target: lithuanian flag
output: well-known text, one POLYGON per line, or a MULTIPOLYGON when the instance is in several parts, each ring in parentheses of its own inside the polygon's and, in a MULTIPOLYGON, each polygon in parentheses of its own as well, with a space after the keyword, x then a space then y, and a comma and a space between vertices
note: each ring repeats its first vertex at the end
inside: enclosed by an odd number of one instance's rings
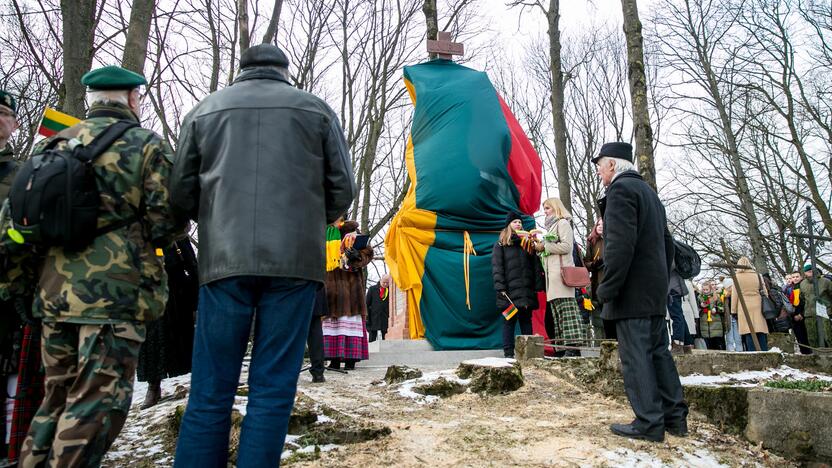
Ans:
POLYGON ((510 320, 518 311, 517 307, 512 304, 510 304, 502 313, 502 314, 505 319, 506 320, 510 320))
POLYGON ((42 121, 38 130, 39 134, 46 137, 50 137, 64 129, 72 126, 80 122, 80 120, 76 118, 47 107, 44 113, 42 121))

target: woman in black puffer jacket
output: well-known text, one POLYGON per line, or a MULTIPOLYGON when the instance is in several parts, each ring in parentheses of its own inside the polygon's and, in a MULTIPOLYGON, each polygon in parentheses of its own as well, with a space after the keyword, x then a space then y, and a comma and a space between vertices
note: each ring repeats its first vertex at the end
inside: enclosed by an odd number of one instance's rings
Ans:
POLYGON ((492 256, 492 268, 494 287, 497 293, 496 304, 499 312, 506 310, 512 303, 519 311, 507 320, 502 315, 503 325, 503 347, 505 357, 514 357, 514 344, 515 324, 519 321, 522 335, 532 335, 531 313, 539 306, 536 292, 545 290, 545 281, 541 263, 531 247, 530 251, 523 248, 517 232, 523 229, 520 213, 510 212, 506 218, 506 226, 501 233, 498 241, 494 246, 492 256))

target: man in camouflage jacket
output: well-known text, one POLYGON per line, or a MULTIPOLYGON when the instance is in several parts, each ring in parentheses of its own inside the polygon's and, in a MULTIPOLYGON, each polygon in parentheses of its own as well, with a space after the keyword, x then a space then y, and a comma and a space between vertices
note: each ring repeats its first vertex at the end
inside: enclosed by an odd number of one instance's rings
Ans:
MULTIPOLYGON (((159 136, 150 130, 135 127, 130 129, 94 162, 101 199, 98 222, 99 229, 137 217, 137 221, 99 236, 84 250, 69 253, 60 247, 49 247, 42 258, 39 285, 33 309, 35 316, 43 319, 43 362, 46 374, 46 395, 33 421, 22 450, 20 466, 97 466, 123 426, 131 403, 134 377, 139 349, 145 335, 144 322, 158 317, 163 313, 167 296, 167 284, 162 257, 156 255, 156 248, 168 246, 180 231, 169 211, 167 181, 171 168, 171 150, 159 136)), ((89 144, 97 135, 119 120, 138 121, 140 98, 138 87, 147 83, 142 76, 117 67, 105 67, 86 74, 81 81, 89 88, 91 106, 85 120, 56 135, 89 144)), ((35 149, 35 153, 51 140, 45 140, 35 149)))

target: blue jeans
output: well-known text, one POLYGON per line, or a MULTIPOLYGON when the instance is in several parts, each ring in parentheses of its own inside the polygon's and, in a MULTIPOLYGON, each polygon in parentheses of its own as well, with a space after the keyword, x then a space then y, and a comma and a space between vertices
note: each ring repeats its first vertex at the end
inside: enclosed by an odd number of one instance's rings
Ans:
MULTIPOLYGON (((768 351, 767 338, 767 333, 756 333, 757 338, 760 345, 761 349, 757 350, 756 351, 768 351)), ((743 334, 742 337, 747 351, 755 351, 752 335, 750 334, 743 334)))
POLYGON ((739 352, 743 351, 743 348, 739 332, 738 321, 736 315, 731 315, 731 319, 729 329, 725 336, 726 345, 727 351, 734 351, 739 352))
POLYGON ((269 466, 278 466, 286 435, 289 417, 292 409, 317 287, 315 282, 285 278, 242 276, 215 281, 201 287, 194 346, 191 391, 179 434, 174 465, 178 467, 225 468, 227 463, 231 412, 238 386, 241 368, 253 322, 254 326, 253 348, 248 378, 249 396, 246 412, 242 425, 237 464, 241 468, 269 466))
POLYGON ((681 343, 685 345, 693 345, 693 338, 688 329, 682 308, 680 296, 673 295, 669 295, 667 308, 672 321, 672 330, 671 335, 673 341, 681 343))

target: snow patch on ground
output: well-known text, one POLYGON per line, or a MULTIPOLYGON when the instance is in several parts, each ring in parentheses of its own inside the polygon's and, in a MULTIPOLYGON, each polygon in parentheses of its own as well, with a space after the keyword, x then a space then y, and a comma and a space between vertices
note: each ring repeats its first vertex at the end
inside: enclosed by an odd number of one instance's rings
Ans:
POLYGON ((728 466, 718 461, 710 451, 702 449, 696 450, 693 454, 682 450, 677 450, 681 458, 670 461, 664 461, 649 453, 634 450, 622 447, 614 450, 610 450, 603 453, 603 457, 607 459, 612 465, 621 468, 653 468, 676 467, 717 468, 723 468, 728 466))
POLYGON ((455 370, 445 370, 427 373, 421 377, 416 379, 412 379, 401 383, 398 392, 400 396, 414 400, 417 404, 428 404, 439 400, 440 397, 432 395, 423 395, 412 390, 417 386, 428 384, 440 378, 444 378, 449 381, 456 382, 466 386, 470 384, 470 379, 462 379, 458 377, 455 370))
POLYGON ((512 367, 517 361, 512 358, 504 358, 490 357, 486 358, 463 361, 462 364, 469 365, 500 368, 507 367, 512 367))
POLYGON ((316 422, 317 424, 321 424, 330 422, 334 422, 334 420, 325 415, 321 414, 318 414, 316 422))
POLYGON ((787 378, 795 380, 807 380, 814 379, 826 381, 832 381, 832 377, 810 373, 795 369, 784 365, 776 369, 771 369, 763 371, 747 371, 728 374, 724 373, 717 376, 706 376, 695 374, 693 375, 680 377, 682 385, 695 385, 710 386, 731 385, 743 387, 755 387, 766 381, 787 378))

